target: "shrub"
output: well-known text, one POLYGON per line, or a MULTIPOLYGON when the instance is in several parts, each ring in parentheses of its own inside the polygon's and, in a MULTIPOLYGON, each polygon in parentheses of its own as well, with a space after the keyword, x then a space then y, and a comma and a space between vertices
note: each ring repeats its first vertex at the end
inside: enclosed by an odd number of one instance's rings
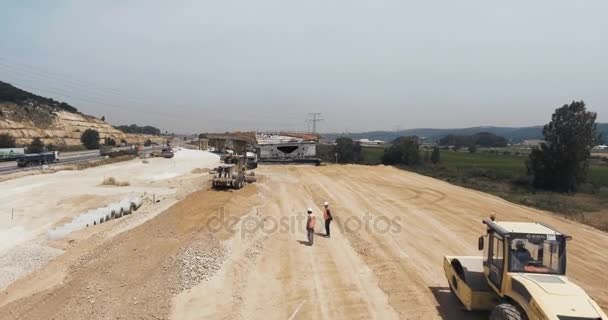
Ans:
POLYGON ((434 164, 438 164, 440 161, 440 151, 439 147, 434 147, 431 156, 431 162, 434 164))
POLYGON ((336 140, 336 144, 334 148, 334 153, 337 153, 339 163, 358 163, 361 159, 361 146, 358 142, 354 142, 351 138, 347 137, 341 137, 336 140))
POLYGON ((0 148, 12 148, 16 147, 16 141, 14 137, 7 133, 4 133, 0 134, 0 148))
POLYGON ((117 180, 113 177, 107 177, 109 178, 105 178, 102 182, 102 185, 122 186, 128 186, 131 184, 127 181, 119 181, 117 180))
POLYGON ((81 141, 84 146, 88 149, 90 150, 99 148, 99 132, 93 129, 86 129, 81 136, 81 141))
POLYGON ((104 144, 107 146, 116 146, 116 141, 113 139, 109 137, 108 137, 104 139, 104 144))
POLYGON ((382 158, 382 163, 388 165, 398 164, 411 165, 416 165, 420 163, 420 159, 419 148, 420 145, 418 137, 414 136, 409 137, 400 137, 394 140, 389 148, 385 150, 385 152, 382 158))
POLYGON ((35 137, 27 148, 27 153, 40 153, 44 152, 44 144, 40 138, 36 137, 36 139, 35 137))

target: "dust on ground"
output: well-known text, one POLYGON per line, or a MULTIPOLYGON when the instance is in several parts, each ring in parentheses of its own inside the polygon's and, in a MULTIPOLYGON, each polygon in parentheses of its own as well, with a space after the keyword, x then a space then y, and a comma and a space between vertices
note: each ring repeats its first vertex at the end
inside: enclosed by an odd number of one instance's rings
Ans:
POLYGON ((574 237, 569 244, 568 277, 584 288, 604 309, 608 309, 608 274, 603 271, 608 263, 608 234, 578 223, 544 212, 513 204, 496 197, 395 168, 380 166, 331 165, 322 167, 296 166, 261 166, 255 175, 266 179, 237 191, 197 191, 141 225, 111 237, 91 236, 78 241, 47 266, 15 283, 0 295, 0 319, 23 319, 266 319, 482 319, 488 315, 464 312, 450 293, 443 274, 442 261, 444 255, 477 255, 476 238, 486 230, 480 221, 494 211, 501 220, 542 221, 574 237), (314 247, 305 246, 304 209, 311 206, 320 218, 322 201, 329 201, 335 217, 331 238, 320 237, 324 228, 318 223, 314 247), (61 281, 50 284, 47 279, 61 274, 61 281), (16 299, 8 298, 16 293, 22 295, 16 299))

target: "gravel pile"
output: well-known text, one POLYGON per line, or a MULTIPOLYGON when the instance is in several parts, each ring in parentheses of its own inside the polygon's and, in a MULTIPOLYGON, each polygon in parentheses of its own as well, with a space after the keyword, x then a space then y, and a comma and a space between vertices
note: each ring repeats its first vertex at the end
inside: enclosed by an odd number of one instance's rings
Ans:
POLYGON ((251 262, 255 262, 257 258, 258 255, 263 251, 264 245, 264 244, 268 238, 268 236, 266 236, 260 239, 259 239, 252 244, 245 252, 245 257, 251 262))
POLYGON ((188 290, 203 281, 209 280, 220 268, 227 256, 227 250, 217 239, 212 238, 205 241, 198 241, 183 251, 177 261, 180 267, 178 291, 188 290))
POLYGON ((33 244, 27 245, 20 245, 13 248, 0 256, 0 290, 4 289, 14 281, 45 265, 56 256, 60 255, 63 251, 59 249, 33 244))

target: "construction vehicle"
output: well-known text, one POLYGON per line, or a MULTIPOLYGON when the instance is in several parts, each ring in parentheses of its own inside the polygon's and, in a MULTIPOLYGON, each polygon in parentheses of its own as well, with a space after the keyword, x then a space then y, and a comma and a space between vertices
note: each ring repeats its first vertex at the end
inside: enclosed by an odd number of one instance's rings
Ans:
POLYGON ((571 237, 557 231, 542 223, 518 222, 497 222, 494 217, 482 221, 487 227, 487 234, 478 238, 478 249, 484 251, 483 256, 445 256, 444 261, 444 270, 451 290, 467 310, 491 310, 490 319, 495 320, 549 319, 554 320, 599 320, 608 318, 595 301, 590 298, 583 289, 570 281, 566 276, 566 244, 571 237))
POLYGON ((212 180, 212 187, 217 189, 224 188, 228 188, 239 189, 243 187, 246 182, 250 183, 256 181, 253 172, 249 174, 246 173, 247 167, 247 158, 243 156, 229 154, 224 157, 224 163, 218 166, 215 171, 212 180))
POLYGON ((247 169, 249 169, 249 170, 257 168, 258 164, 257 154, 253 152, 248 152, 250 151, 246 152, 247 164, 247 169))
POLYGON ((174 157, 174 153, 172 149, 169 147, 163 147, 161 151, 161 156, 165 158, 172 158, 174 157))

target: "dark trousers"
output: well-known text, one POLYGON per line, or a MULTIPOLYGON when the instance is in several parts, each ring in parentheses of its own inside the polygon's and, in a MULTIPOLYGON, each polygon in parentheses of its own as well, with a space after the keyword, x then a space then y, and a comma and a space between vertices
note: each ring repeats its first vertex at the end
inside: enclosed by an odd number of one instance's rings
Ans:
POLYGON ((329 236, 330 236, 330 224, 332 220, 333 219, 326 219, 325 222, 325 227, 326 235, 329 236))
POLYGON ((313 245, 314 239, 314 229, 307 229, 307 236, 309 244, 309 245, 313 245))

